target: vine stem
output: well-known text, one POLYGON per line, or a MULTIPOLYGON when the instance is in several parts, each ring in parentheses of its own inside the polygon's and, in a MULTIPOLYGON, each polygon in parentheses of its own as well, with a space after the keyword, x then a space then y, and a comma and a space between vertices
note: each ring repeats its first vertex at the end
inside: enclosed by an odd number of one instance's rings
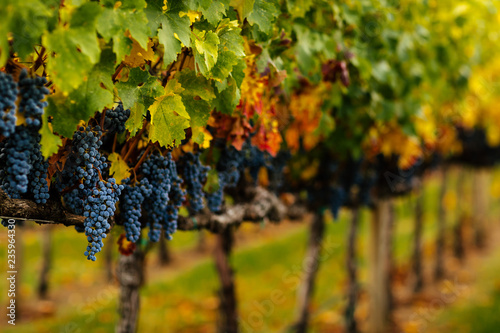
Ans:
POLYGON ((135 174, 140 166, 144 161, 148 154, 151 149, 152 149, 153 145, 149 144, 144 153, 136 165, 133 170, 134 170, 134 174, 135 174))
POLYGON ((112 76, 113 83, 114 82, 116 82, 116 79, 118 75, 121 71, 125 65, 122 61, 120 64, 115 71, 115 72, 112 76))
POLYGON ((115 133, 113 141, 112 149, 112 153, 114 153, 116 149, 117 139, 117 133, 115 133))
POLYGON ((103 136, 104 134, 104 125, 105 117, 107 109, 105 107, 102 113, 100 124, 101 129, 103 132, 103 136))
MULTIPOLYGON (((141 137, 145 130, 146 125, 146 121, 143 125, 143 126, 140 131, 138 132, 134 138, 134 140, 129 146, 129 148, 127 152, 124 157, 125 162, 126 161, 132 152, 133 150, 137 145, 141 137)), ((122 150, 121 155, 124 156, 122 155, 126 152, 123 150, 122 150)))

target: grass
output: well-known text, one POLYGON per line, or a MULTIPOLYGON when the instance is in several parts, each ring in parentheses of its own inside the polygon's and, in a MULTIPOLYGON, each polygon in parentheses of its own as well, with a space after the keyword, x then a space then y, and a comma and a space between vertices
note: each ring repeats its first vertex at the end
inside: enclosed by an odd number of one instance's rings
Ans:
MULTIPOLYGON (((236 275, 237 292, 243 332, 284 332, 293 319, 298 283, 303 272, 305 248, 308 238, 307 225, 271 229, 275 234, 237 247, 232 259, 236 275)), ((101 264, 85 261, 81 251, 85 246, 85 240, 71 229, 54 231, 55 259, 51 283, 59 288, 67 288, 70 301, 66 299, 53 317, 22 322, 14 328, 2 327, 2 332, 112 332, 117 317, 116 310, 117 288, 100 282, 105 276, 101 264), (76 281, 83 290, 70 292, 76 281), (99 289, 86 296, 85 290, 99 289)), ((210 258, 198 260, 193 267, 160 276, 155 274, 141 291, 140 332, 214 332, 217 318, 217 290, 219 285, 214 266, 210 258)), ((349 214, 344 210, 338 222, 328 221, 323 254, 314 294, 311 333, 333 330, 342 324, 341 311, 344 305, 344 286, 346 281, 345 262, 345 247, 349 214)), ((412 200, 398 199, 396 203, 397 219, 394 248, 396 265, 408 263, 411 254, 413 226, 412 221, 413 207, 412 200)), ((37 234, 31 232, 25 236, 25 258, 23 276, 22 296, 27 300, 33 299, 39 261, 39 246, 37 234)), ((435 214, 437 207, 438 182, 433 180, 426 185, 425 191, 426 204, 424 238, 428 244, 434 239, 436 233, 435 214)), ((358 241, 360 280, 364 289, 367 279, 367 256, 369 212, 363 211, 358 241)), ((174 253, 184 253, 186 249, 196 245, 196 233, 178 233, 171 243, 174 253)), ((260 225, 244 225, 237 233, 256 233, 260 225)), ((500 292, 496 291, 487 307, 500 305, 500 292)), ((470 311, 472 318, 476 318, 476 312, 487 316, 487 311, 472 308, 461 311, 470 311)), ((5 261, 5 249, 1 248, 0 257, 5 261)), ((441 332, 463 332, 458 330, 441 330, 441 332)), ((493 332, 484 330, 476 332, 493 332)))

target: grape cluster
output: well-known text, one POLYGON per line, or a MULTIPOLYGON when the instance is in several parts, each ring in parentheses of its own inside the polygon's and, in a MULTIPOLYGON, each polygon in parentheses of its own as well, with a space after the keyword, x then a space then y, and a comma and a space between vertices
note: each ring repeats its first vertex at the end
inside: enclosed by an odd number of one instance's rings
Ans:
POLYGON ((219 213, 222 208, 224 187, 235 187, 240 178, 241 173, 244 166, 245 158, 243 152, 237 150, 232 146, 224 148, 217 164, 219 186, 216 191, 207 195, 207 205, 212 212, 219 213))
POLYGON ((372 188, 376 185, 378 178, 377 173, 371 169, 367 169, 363 175, 359 187, 358 202, 362 205, 368 206, 372 206, 373 204, 372 200, 371 193, 372 188))
POLYGON ((147 178, 144 178, 142 181, 134 186, 129 183, 129 179, 125 180, 126 184, 123 189, 120 201, 120 211, 124 222, 124 226, 127 240, 136 243, 140 237, 141 229, 141 224, 140 219, 142 210, 141 207, 146 197, 150 197, 152 193, 153 189, 147 178))
POLYGON ((96 261, 96 257, 95 254, 101 251, 103 244, 102 239, 106 237, 106 232, 110 230, 111 226, 108 219, 114 215, 116 207, 115 207, 124 185, 117 185, 114 178, 110 178, 107 182, 99 181, 86 199, 83 214, 85 217, 84 225, 88 243, 87 249, 84 253, 88 260, 96 261))
POLYGON ((33 126, 37 131, 41 125, 41 118, 44 112, 44 108, 47 107, 48 103, 42 99, 51 92, 44 86, 47 82, 46 78, 40 77, 29 78, 27 72, 24 68, 20 75, 19 84, 19 92, 22 98, 19 105, 19 109, 24 115, 27 127, 33 126))
POLYGON ((207 178, 207 173, 210 169, 210 167, 202 165, 199 158, 199 154, 188 153, 183 156, 182 161, 183 169, 183 175, 189 197, 190 208, 192 213, 196 213, 200 211, 204 207, 203 200, 203 184, 207 178))
POLYGON ((167 206, 167 211, 166 222, 164 226, 165 236, 168 240, 172 240, 172 234, 176 232, 177 229, 178 211, 185 199, 186 194, 182 187, 183 180, 178 176, 176 165, 172 158, 171 154, 168 153, 169 166, 171 178, 171 189, 169 194, 170 200, 167 206))
POLYGON ((329 189, 328 193, 328 197, 329 207, 334 218, 337 219, 338 217, 338 213, 341 207, 344 203, 347 197, 347 193, 346 193, 345 189, 340 186, 330 186, 329 189))
POLYGON ((18 94, 18 85, 13 79, 11 75, 1 72, 0 73, 0 135, 5 137, 9 137, 13 133, 15 129, 16 119, 16 102, 18 94))
MULTIPOLYGON (((41 126, 41 117, 47 104, 43 99, 50 92, 44 85, 47 79, 38 77, 30 78, 26 70, 23 70, 20 75, 20 80, 18 85, 13 82, 11 77, 4 73, 0 73, 0 81, 5 89, 1 91, 3 104, 7 100, 10 104, 10 112, 15 112, 15 101, 18 96, 12 96, 8 99, 6 94, 18 93, 22 96, 19 105, 19 111, 23 113, 25 124, 15 127, 9 132, 8 139, 0 146, 0 157, 3 161, 0 167, 0 186, 11 198, 19 198, 30 190, 36 202, 43 204, 49 199, 47 177, 47 165, 42 156, 39 143, 41 138, 38 132, 41 126)), ((9 117, 4 115, 1 120, 0 127, 7 123, 3 122, 9 117)))
POLYGON ((72 150, 68 158, 64 169, 59 178, 57 185, 61 191, 67 186, 74 187, 64 195, 65 205, 76 214, 85 215, 84 230, 89 243, 85 252, 88 260, 96 261, 96 253, 100 252, 103 246, 102 239, 106 237, 106 233, 111 227, 108 219, 114 215, 116 205, 124 185, 117 185, 115 179, 111 178, 107 181, 103 181, 103 175, 108 167, 105 157, 100 154, 99 150, 102 144, 101 138, 102 132, 100 126, 92 127, 88 126, 79 128, 73 135, 72 150))
POLYGON ((156 242, 160 239, 162 228, 162 224, 165 220, 165 216, 169 199, 169 194, 171 187, 171 174, 169 166, 169 160, 164 156, 155 153, 150 156, 141 166, 139 173, 143 174, 152 186, 152 191, 145 201, 143 207, 148 217, 147 222, 149 229, 148 237, 151 241, 156 242))
POLYGON ((49 191, 47 179, 47 174, 48 164, 41 153, 40 148, 41 148, 39 143, 36 143, 34 147, 33 147, 31 159, 32 165, 32 169, 29 175, 29 186, 32 193, 34 197, 34 201, 39 204, 45 204, 49 198, 49 191))
POLYGON ((104 126, 104 130, 109 133, 123 133, 125 130, 125 124, 130 116, 130 109, 124 109, 122 102, 119 102, 118 106, 113 109, 107 110, 105 114, 104 126))
POLYGON ((28 189, 28 176, 32 167, 30 158, 33 147, 30 132, 25 126, 19 126, 4 144, 0 152, 0 159, 4 160, 4 170, 1 181, 0 186, 11 198, 20 198, 22 194, 26 193, 28 189))

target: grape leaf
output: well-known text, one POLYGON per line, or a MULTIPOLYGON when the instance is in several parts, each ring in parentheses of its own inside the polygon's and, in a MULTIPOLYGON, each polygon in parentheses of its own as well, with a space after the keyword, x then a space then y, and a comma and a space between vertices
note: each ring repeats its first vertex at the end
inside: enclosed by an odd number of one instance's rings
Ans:
POLYGON ((85 121, 95 114, 95 112, 100 111, 105 107, 111 107, 113 103, 113 83, 111 77, 114 71, 114 56, 109 49, 102 53, 101 62, 95 65, 88 75, 86 81, 81 84, 78 88, 70 92, 66 99, 64 92, 59 92, 49 97, 49 105, 47 111, 54 118, 52 123, 54 131, 65 137, 71 137, 77 125, 81 120, 85 121))
POLYGON ((211 1, 210 5, 207 9, 201 8, 202 12, 204 16, 210 24, 215 25, 220 21, 225 14, 229 6, 229 1, 225 0, 226 1, 211 1))
POLYGON ((147 15, 152 33, 158 32, 157 33, 159 41, 164 47, 164 62, 167 66, 177 58, 177 54, 182 50, 181 43, 186 47, 190 47, 191 43, 190 39, 191 31, 190 27, 191 23, 188 16, 179 17, 181 11, 187 12, 188 10, 184 5, 182 1, 168 1, 168 9, 165 13, 163 10, 163 0, 150 0, 145 11, 147 15))
POLYGON ((244 59, 245 58, 240 58, 235 66, 233 66, 233 69, 231 73, 232 76, 235 80, 237 87, 240 88, 242 83, 245 76, 244 70, 247 68, 246 63, 244 59))
POLYGON ((235 80, 230 75, 227 79, 227 84, 225 89, 219 92, 219 90, 215 88, 216 98, 212 102, 212 106, 218 111, 228 115, 232 115, 235 109, 239 102, 240 98, 240 91, 236 84, 235 80))
POLYGON ((240 20, 243 21, 250 14, 254 7, 254 4, 255 0, 230 0, 230 5, 236 9, 239 15, 240 20))
POLYGON ((135 11, 129 10, 125 10, 120 7, 115 9, 106 8, 100 17, 98 23, 97 28, 100 34, 108 41, 111 39, 113 40, 113 49, 119 61, 121 61, 125 55, 130 53, 132 43, 127 36, 129 35, 138 42, 143 49, 147 49, 148 45, 150 31, 146 14, 141 10, 135 11))
POLYGON ((205 145, 208 138, 211 134, 204 130, 207 124, 210 115, 211 109, 211 105, 207 101, 194 99, 192 96, 183 96, 182 100, 186 109, 190 116, 190 124, 192 131, 192 137, 193 141, 201 146, 205 145))
POLYGON ((304 17, 307 12, 310 8, 312 6, 313 2, 312 0, 287 0, 286 2, 288 11, 292 16, 294 18, 300 17, 304 17))
POLYGON ((193 50, 195 57, 195 61, 198 66, 198 68, 203 75, 208 76, 210 71, 214 66, 217 61, 218 55, 218 46, 220 42, 219 37, 214 32, 208 31, 202 31, 194 29, 192 33, 192 38, 194 46, 193 50))
POLYGON ((224 20, 218 28, 218 35, 220 39, 220 45, 219 49, 222 51, 228 51, 232 52, 236 55, 234 56, 243 57, 246 55, 244 49, 243 43, 243 39, 241 35, 241 29, 236 26, 236 21, 224 20), (226 26, 221 25, 226 21, 226 26))
POLYGON ((170 147, 180 143, 186 136, 184 130, 189 127, 189 119, 185 117, 181 116, 176 113, 181 109, 185 109, 180 95, 169 95, 158 98, 149 109, 151 113, 151 126, 149 130, 149 139, 153 142, 158 142, 161 146, 170 147))
POLYGON ((41 136, 41 140, 40 142, 42 154, 46 160, 48 158, 52 155, 58 152, 59 146, 63 145, 62 144, 62 139, 58 136, 53 133, 52 124, 48 122, 48 115, 46 111, 42 116, 42 126, 39 132, 41 136))
POLYGON ((102 8, 97 3, 87 3, 76 9, 72 14, 69 28, 60 25, 50 33, 43 36, 42 41, 52 55, 49 59, 48 64, 48 70, 52 75, 52 79, 57 86, 64 92, 68 92, 78 87, 85 79, 88 73, 99 60, 100 50, 95 27, 98 18, 102 8))
POLYGON ((147 48, 143 49, 139 43, 133 39, 132 50, 130 51, 130 55, 126 55, 123 60, 126 65, 130 67, 138 67, 146 63, 146 61, 154 61, 154 52, 151 47, 155 44, 152 41, 147 44, 147 48))
POLYGON ((212 70, 211 77, 216 80, 221 81, 228 77, 232 70, 234 66, 238 64, 239 57, 238 59, 233 52, 229 51, 223 51, 219 53, 218 61, 212 70))
POLYGON ((269 34, 272 29, 272 21, 279 16, 280 12, 277 5, 274 1, 264 0, 255 0, 255 3, 253 7, 253 10, 248 17, 248 22, 253 25, 257 24, 262 32, 269 34))
POLYGON ((119 96, 123 103, 125 109, 133 109, 135 104, 138 103, 144 105, 146 109, 152 104, 154 103, 155 99, 163 94, 163 88, 160 81, 156 78, 150 75, 148 71, 144 71, 139 68, 132 68, 129 73, 128 81, 124 82, 117 82, 116 87, 119 96))
POLYGON ((181 86, 190 88, 184 91, 183 95, 198 96, 202 99, 207 101, 212 100, 215 96, 211 82, 204 77, 196 74, 196 72, 190 69, 185 69, 175 75, 181 86))
POLYGON ((146 115, 146 110, 147 110, 144 104, 138 103, 134 103, 133 107, 129 108, 131 109, 131 113, 128 119, 125 124, 126 129, 129 131, 131 136, 135 136, 136 133, 142 128, 144 123, 144 119, 146 115))
POLYGON ((21 59, 24 59, 33 53, 33 46, 40 44, 41 36, 51 22, 57 19, 47 5, 38 0, 21 1, 13 0, 3 0, 1 7, 5 9, 2 13, 2 20, 0 20, 0 31, 3 31, 0 35, 0 67, 3 67, 9 56, 9 51, 10 47, 8 41, 10 33, 13 39, 12 44, 13 49, 21 59))
POLYGON ((118 153, 113 153, 108 156, 108 160, 110 161, 110 176, 114 177, 115 178, 117 183, 120 184, 123 179, 130 178, 131 174, 129 170, 130 169, 127 164, 121 157, 118 153))

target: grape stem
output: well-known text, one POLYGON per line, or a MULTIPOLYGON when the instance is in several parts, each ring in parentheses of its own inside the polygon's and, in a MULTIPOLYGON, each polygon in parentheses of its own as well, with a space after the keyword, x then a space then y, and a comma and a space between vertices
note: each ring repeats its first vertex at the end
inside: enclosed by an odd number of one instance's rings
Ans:
POLYGON ((143 163, 149 152, 153 147, 154 146, 150 143, 146 149, 144 153, 134 168, 134 173, 137 172, 138 169, 142 163, 143 163))
POLYGON ((112 76, 113 83, 114 82, 116 82, 116 79, 119 74, 125 65, 122 61, 120 64, 115 71, 115 72, 112 76))
MULTIPOLYGON (((145 130, 146 121, 137 135, 136 133, 136 135, 133 140, 134 140, 129 146, 129 148, 123 159, 126 161, 129 157, 132 152, 137 145, 141 137, 145 130)), ((121 152, 122 157, 124 154, 124 152, 125 146, 124 146, 121 152)))

